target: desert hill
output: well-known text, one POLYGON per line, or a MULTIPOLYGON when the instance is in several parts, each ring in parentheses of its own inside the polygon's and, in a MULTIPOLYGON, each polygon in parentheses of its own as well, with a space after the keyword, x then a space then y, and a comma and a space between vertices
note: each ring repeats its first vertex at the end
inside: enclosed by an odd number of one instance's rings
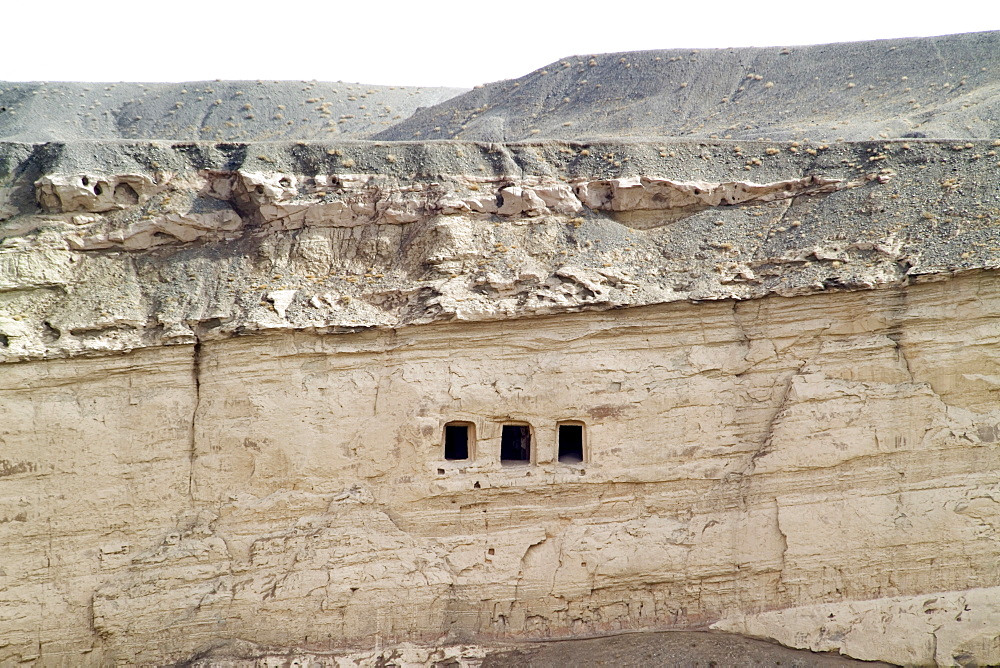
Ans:
POLYGON ((456 88, 425 88, 322 82, 258 81, 204 81, 180 83, 4 83, 0 82, 0 140, 24 142, 68 141, 80 139, 247 141, 364 138, 406 118, 419 108, 433 105, 464 91, 456 88))
POLYGON ((571 56, 550 64, 520 78, 492 83, 470 90, 322 82, 230 81, 171 83, 0 83, 0 140, 31 142, 84 139, 247 141, 351 139, 513 141, 542 138, 583 139, 622 137, 671 137, 834 141, 916 137, 981 138, 1000 136, 1000 32, 807 46, 697 50, 681 49, 571 56))
POLYGON ((375 135, 376 139, 461 139, 481 141, 513 141, 540 138, 672 137, 835 141, 912 137, 979 138, 1000 136, 1000 31, 927 38, 901 39, 811 46, 701 50, 682 49, 573 56, 553 63, 520 78, 486 85, 427 109, 375 135))

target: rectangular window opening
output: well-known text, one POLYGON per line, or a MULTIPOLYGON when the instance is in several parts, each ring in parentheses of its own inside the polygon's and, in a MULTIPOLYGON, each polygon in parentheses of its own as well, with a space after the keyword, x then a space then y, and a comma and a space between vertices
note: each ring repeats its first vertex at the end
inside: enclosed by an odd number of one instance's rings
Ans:
POLYGON ((572 464, 584 462, 584 426, 581 424, 560 424, 558 427, 558 461, 562 463, 572 464))
POLYGON ((446 460, 466 460, 470 458, 472 425, 467 423, 450 423, 445 425, 444 436, 444 456, 446 460))
POLYGON ((501 464, 508 464, 531 463, 531 431, 529 425, 513 425, 509 424, 502 427, 501 442, 501 464))

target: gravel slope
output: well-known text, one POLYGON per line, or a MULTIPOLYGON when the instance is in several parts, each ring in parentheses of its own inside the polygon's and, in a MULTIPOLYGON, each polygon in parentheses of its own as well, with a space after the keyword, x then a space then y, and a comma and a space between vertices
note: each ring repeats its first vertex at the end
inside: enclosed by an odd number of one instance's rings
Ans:
POLYGON ((173 83, 0 83, 0 140, 26 142, 119 139, 142 139, 232 141, 303 140, 350 138, 360 140, 408 117, 419 108, 434 105, 464 91, 456 88, 420 88, 325 82, 220 81, 173 83))
POLYGON ((378 140, 457 139, 488 141, 512 141, 533 138, 587 139, 605 137, 669 137, 836 141, 915 137, 982 138, 1000 136, 1000 31, 946 36, 795 47, 647 51, 567 57, 518 79, 492 83, 425 110, 375 135, 378 140))
POLYGON ((666 50, 571 56, 516 79, 496 82, 468 91, 452 88, 417 88, 322 82, 225 81, 174 83, 0 83, 0 140, 34 142, 100 139, 243 141, 353 139, 404 140, 458 139, 493 142, 548 138, 576 140, 633 137, 670 137, 833 141, 920 137, 960 139, 1000 137, 1000 31, 943 36, 810 46, 700 50, 666 50))

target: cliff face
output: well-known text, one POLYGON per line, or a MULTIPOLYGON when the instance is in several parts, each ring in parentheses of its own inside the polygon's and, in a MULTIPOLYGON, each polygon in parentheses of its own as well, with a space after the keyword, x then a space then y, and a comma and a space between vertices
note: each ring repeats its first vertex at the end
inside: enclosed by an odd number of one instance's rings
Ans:
POLYGON ((123 141, 0 144, 0 607, 0 664, 93 665, 198 661, 216 651, 327 656, 333 651, 405 643, 496 642, 633 630, 718 629, 868 660, 945 665, 1000 663, 1000 542, 1000 339, 998 141, 962 138, 865 142, 641 141, 242 143, 123 141))
POLYGON ((16 364, 4 373, 5 609, 5 659, 178 661, 224 638, 318 650, 376 641, 555 636, 631 628, 700 628, 709 624, 866 659, 951 663, 965 654, 996 662, 998 512, 996 290, 992 275, 979 273, 904 289, 694 305, 683 304, 495 323, 445 324, 338 335, 276 334, 141 350, 129 354, 16 364), (533 428, 534 463, 514 466, 498 462, 502 425, 517 422, 533 428), (587 456, 582 464, 561 463, 556 456, 556 424, 565 419, 586 424, 587 456), (477 440, 470 461, 446 461, 441 432, 448 421, 472 422, 477 440))

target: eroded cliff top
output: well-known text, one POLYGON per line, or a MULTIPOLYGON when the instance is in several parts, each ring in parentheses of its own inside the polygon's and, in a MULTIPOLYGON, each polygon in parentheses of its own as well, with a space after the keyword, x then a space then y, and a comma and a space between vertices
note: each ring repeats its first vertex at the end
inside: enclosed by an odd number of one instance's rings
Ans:
POLYGON ((6 85, 0 130, 9 137, 67 137, 67 142, 0 142, 0 357, 9 360, 136 348, 283 328, 339 331, 449 320, 493 320, 593 309, 890 287, 960 272, 996 269, 1000 261, 999 131, 1000 32, 795 48, 648 52, 568 59, 516 81, 499 82, 452 99, 454 90, 287 83, 6 85), (422 105, 445 99, 377 136, 388 138, 419 136, 430 141, 315 140, 334 132, 362 138, 422 105), (436 140, 441 137, 535 137, 519 142, 436 140), (223 131, 216 122, 227 114, 238 121, 223 131), (208 135, 253 141, 206 141, 208 135), (281 119, 305 113, 310 123, 281 119), (371 109, 358 117, 344 105, 371 109), (587 134, 611 134, 614 138, 585 140, 587 134), (62 109, 69 96, 84 105, 62 109))
POLYGON ((4 184, 0 191, 1 354, 9 360, 126 349, 283 328, 334 331, 458 320, 494 320, 591 309, 878 288, 998 266, 1000 201, 997 185, 1000 142, 910 140, 835 144, 736 142, 344 143, 234 144, 185 143, 3 144, 4 184))

